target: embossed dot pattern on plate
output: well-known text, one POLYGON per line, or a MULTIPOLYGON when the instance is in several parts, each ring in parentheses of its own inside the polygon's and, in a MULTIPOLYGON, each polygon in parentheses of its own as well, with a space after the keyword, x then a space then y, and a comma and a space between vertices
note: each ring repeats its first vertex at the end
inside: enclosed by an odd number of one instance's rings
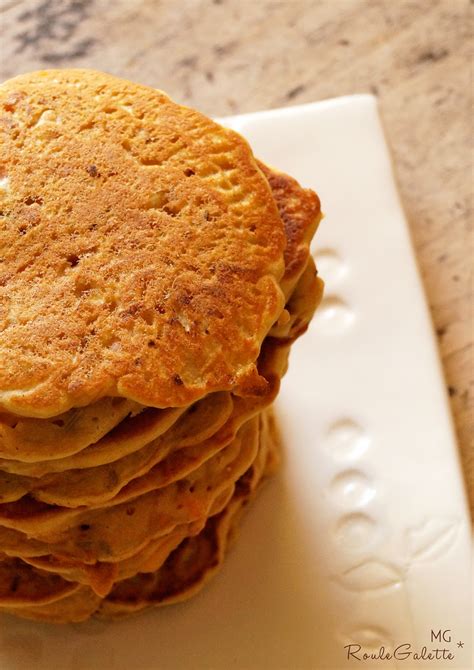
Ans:
POLYGON ((368 544, 372 544, 376 537, 377 533, 377 524, 372 518, 365 514, 359 513, 353 513, 340 518, 336 524, 334 533, 336 541, 351 549, 358 548, 365 548, 368 544))
POLYGON ((339 461, 343 461, 355 459, 361 456, 367 449, 370 443, 370 437, 356 422, 348 418, 344 418, 333 423, 329 428, 326 434, 324 441, 326 448, 331 452, 334 459, 339 461))
POLYGON ((336 295, 327 295, 322 301, 317 311, 313 320, 316 329, 320 332, 327 335, 337 335, 342 333, 348 329, 353 323, 355 319, 355 314, 352 308, 342 299, 336 295))
POLYGON ((330 485, 331 492, 339 502, 352 506, 359 506, 367 504, 375 495, 375 488, 372 482, 363 472, 356 470, 346 470, 336 475, 330 485))
POLYGON ((348 272, 348 266, 334 249, 330 248, 324 248, 315 252, 314 256, 318 270, 318 272, 327 284, 331 284, 339 282, 348 272))

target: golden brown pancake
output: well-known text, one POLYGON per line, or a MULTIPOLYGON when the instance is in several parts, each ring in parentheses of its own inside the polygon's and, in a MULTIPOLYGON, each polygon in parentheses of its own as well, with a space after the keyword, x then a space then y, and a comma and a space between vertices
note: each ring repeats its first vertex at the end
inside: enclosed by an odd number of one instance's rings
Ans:
POLYGON ((0 412, 0 457, 4 459, 17 459, 23 462, 32 462, 60 458, 76 453, 103 437, 126 417, 140 412, 144 408, 136 403, 120 398, 104 398, 84 408, 76 408, 47 420, 39 420, 0 412))
POLYGON ((274 326, 270 332, 270 336, 276 338, 281 342, 292 343, 306 331, 313 315, 317 307, 321 300, 323 292, 323 282, 317 275, 316 267, 313 259, 310 255, 305 268, 299 280, 286 305, 286 311, 289 317, 281 323, 274 326))
POLYGON ((70 595, 48 604, 32 606, 26 606, 18 608, 14 607, 5 607, 0 610, 23 618, 54 623, 65 623, 80 622, 89 618, 95 611, 98 607, 101 601, 100 596, 96 595, 88 586, 80 586, 70 595))
POLYGON ((258 165, 267 179, 284 225, 285 235, 287 242, 284 255, 285 263, 285 273, 279 283, 288 299, 307 264, 311 240, 322 218, 319 198, 312 190, 302 188, 297 181, 288 175, 257 161, 258 165))
MULTIPOLYGON (((116 436, 109 440, 108 435, 96 449, 103 455, 105 449, 110 450, 113 445, 118 452, 120 447, 130 449, 131 453, 109 463, 92 467, 51 474, 36 478, 16 475, 0 471, 0 502, 5 503, 17 500, 27 493, 33 494, 34 498, 51 504, 75 507, 86 505, 92 506, 114 497, 129 481, 146 473, 154 466, 165 459, 173 450, 203 443, 201 456, 204 461, 206 453, 211 453, 212 444, 206 452, 206 444, 223 426, 232 413, 233 403, 228 393, 218 393, 210 396, 193 405, 179 421, 164 432, 160 416, 156 427, 152 421, 142 435, 127 435, 128 439, 121 445, 116 436)), ((134 419, 144 418, 145 412, 134 419)), ((232 434, 228 441, 232 440, 232 434)))
POLYGON ((230 390, 239 395, 258 394, 266 387, 254 365, 264 336, 282 311, 283 295, 278 283, 283 274, 285 238, 282 224, 271 190, 244 139, 193 110, 178 105, 160 92, 101 73, 84 70, 55 70, 22 75, 0 86, 0 131, 2 176, 0 246, 3 259, 0 281, 0 408, 24 416, 50 417, 106 396, 121 396, 151 407, 184 406, 213 391, 230 390))
POLYGON ((11 606, 20 607, 32 605, 44 605, 64 597, 77 591, 78 585, 72 582, 68 582, 58 575, 30 567, 18 558, 0 558, 0 607, 11 606))
MULTIPOLYGON (((201 519, 192 523, 178 526, 168 534, 152 540, 139 551, 126 559, 108 562, 98 562, 88 563, 58 558, 54 556, 22 557, 23 561, 33 566, 59 575, 67 580, 90 586, 95 593, 103 597, 109 593, 114 582, 126 579, 135 575, 139 572, 153 572, 159 569, 168 556, 180 543, 185 538, 195 535, 201 531, 206 523, 206 519, 201 519)), ((227 504, 234 493, 235 488, 233 484, 219 495, 212 506, 209 516, 220 513, 227 504)))
MULTIPOLYGON (((98 490, 96 502, 88 508, 82 507, 76 510, 42 503, 41 498, 47 495, 47 490, 35 492, 12 503, 0 504, 0 525, 19 530, 28 534, 30 538, 44 539, 44 533, 48 530, 68 527, 77 524, 89 524, 88 513, 96 518, 95 508, 114 506, 128 501, 173 481, 216 452, 230 443, 234 438, 242 423, 269 405, 275 397, 279 389, 280 380, 286 369, 289 348, 287 344, 274 338, 268 338, 262 348, 259 360, 259 373, 267 382, 267 396, 247 399, 238 398, 234 399, 234 411, 218 433, 210 438, 207 444, 201 443, 202 454, 192 454, 188 458, 185 448, 176 460, 172 453, 169 458, 169 464, 159 464, 148 473, 125 486, 121 491, 108 500, 106 495, 98 490), (36 494, 41 499, 34 499, 36 494)), ((180 421, 171 428, 171 435, 167 441, 167 433, 157 441, 157 459, 160 455, 160 441, 164 442, 165 449, 169 441, 174 447, 172 435, 175 430, 183 448, 193 440, 187 430, 180 429, 180 421)), ((67 484, 62 495, 67 495, 67 484)))
MULTIPOLYGON (((114 406, 128 401, 108 398, 89 407, 73 409, 63 415, 46 420, 19 417, 0 414, 0 454, 7 457, 0 460, 0 470, 23 475, 40 476, 49 472, 59 472, 69 469, 93 466, 113 460, 134 449, 126 447, 129 434, 139 439, 156 424, 171 425, 167 423, 179 410, 163 410, 164 416, 160 416, 160 410, 149 408, 142 411, 138 416, 125 420, 111 435, 107 435, 100 449, 92 443, 112 426, 109 409, 111 401, 114 406), (118 432, 123 450, 117 449, 113 439, 118 432), (102 433, 97 433, 97 423, 109 421, 102 433), (88 430, 87 416, 92 418, 95 432, 88 430), (120 454, 115 458, 110 457, 115 451, 120 454), (71 457, 64 457, 65 452, 72 453, 71 457), (12 460, 13 456, 22 461, 12 460)), ((269 182, 277 206, 284 223, 287 246, 285 252, 285 293, 289 297, 309 258, 309 241, 320 219, 319 200, 313 192, 303 188, 292 178, 258 163, 269 182)), ((270 333, 275 336, 284 336, 288 334, 289 313, 285 310, 278 324, 274 325, 270 333)), ((318 279, 314 281, 319 283, 315 295, 321 294, 322 282, 318 279)))
MULTIPOLYGON (((154 605, 170 604, 188 598, 200 589, 222 563, 225 551, 243 509, 273 462, 277 448, 271 415, 264 413, 260 418, 259 447, 252 465, 238 480, 233 497, 225 503, 225 509, 216 509, 200 531, 196 526, 175 548, 170 543, 160 555, 150 558, 149 552, 138 575, 119 580, 105 601, 100 599, 107 593, 107 587, 100 597, 88 586, 70 583, 68 593, 66 580, 56 576, 48 576, 43 570, 31 567, 17 559, 26 587, 27 597, 19 604, 11 604, 7 597, 0 605, 0 609, 22 617, 55 622, 78 621, 83 620, 95 612, 102 617, 120 616, 154 605), (66 585, 64 593, 57 587, 66 585)), ((96 581, 94 588, 101 588, 100 581, 96 581)), ((104 578, 102 588, 108 581, 104 578)))
POLYGON ((278 457, 279 445, 272 416, 263 416, 264 425, 261 442, 261 448, 253 465, 237 482, 235 494, 227 506, 219 515, 210 517, 200 534, 186 538, 168 557, 160 569, 151 574, 140 572, 134 577, 118 582, 107 597, 101 602, 97 615, 107 618, 128 615, 150 606, 161 606, 186 600, 199 591, 221 566, 230 543, 234 539, 237 527, 244 508, 255 493, 263 477, 271 472, 278 457))
MULTIPOLYGON (((247 469, 255 456, 258 434, 255 430, 255 419, 251 419, 240 430, 236 439, 227 447, 184 478, 160 489, 153 489, 135 498, 96 510, 69 510, 45 506, 44 512, 34 503, 32 514, 30 507, 34 501, 24 499, 8 513, 5 506, 2 522, 5 527, 27 533, 29 545, 31 539, 37 539, 50 549, 43 550, 39 555, 47 553, 82 560, 108 560, 127 557, 137 552, 152 539, 168 533, 178 525, 189 523, 207 516, 216 498, 247 469)), ((9 553, 8 548, 2 545, 3 553, 9 553)))
MULTIPOLYGON (((232 441, 242 421, 269 403, 278 389, 270 377, 276 373, 278 381, 286 366, 286 357, 279 363, 275 363, 283 348, 274 346, 274 356, 261 365, 260 374, 268 379, 269 388, 275 389, 273 395, 264 402, 261 397, 255 406, 246 407, 248 400, 236 399, 236 406, 231 416, 232 403, 228 404, 225 394, 215 396, 214 415, 206 406, 207 398, 196 405, 187 422, 185 420, 191 409, 164 435, 142 449, 106 466, 74 471, 36 479, 18 478, 16 490, 13 476, 3 475, 5 499, 8 492, 8 477, 12 478, 11 485, 11 500, 15 500, 28 491, 37 500, 60 506, 75 507, 86 505, 90 508, 119 503, 153 489, 162 487, 184 476, 232 441), (210 438, 196 445, 194 449, 184 449, 197 434, 204 438, 210 434, 210 438), (228 407, 226 414, 221 415, 219 407, 228 407), (199 424, 205 426, 205 433, 198 431, 199 424), (230 417, 228 423, 224 424, 226 417, 230 417), (178 445, 178 453, 173 452, 178 445)), ((311 283, 316 281, 312 259, 293 293, 288 306, 291 312, 296 309, 289 322, 301 332, 306 326, 313 312, 317 295, 311 283)), ((39 514, 35 513, 35 503, 32 499, 27 505, 28 515, 23 511, 18 518, 18 529, 34 534, 42 525, 42 516, 52 517, 47 507, 37 503, 39 514)), ((0 524, 15 526, 15 518, 10 522, 10 515, 15 512, 15 506, 0 504, 0 524)), ((72 518, 65 510, 63 518, 72 518)), ((56 517, 61 511, 52 509, 56 517)), ((285 335, 290 336, 291 327, 285 335)), ((266 349, 262 353, 262 359, 266 349)))
POLYGON ((82 620, 91 615, 118 616, 147 607, 181 601, 196 592, 219 567, 239 517, 262 477, 275 469, 279 457, 274 420, 265 409, 273 401, 286 368, 290 345, 306 328, 323 291, 308 246, 321 217, 319 199, 290 177, 255 161, 245 140, 196 113, 174 104, 163 94, 91 71, 55 71, 22 76, 0 87, 0 149, 7 169, 0 168, 0 210, 5 221, 0 231, 0 330, 0 358, 7 354, 5 370, 0 370, 0 609, 26 617, 57 622, 82 620), (24 158, 35 147, 35 172, 24 158))
MULTIPOLYGON (((53 552, 63 556, 82 561, 101 560, 117 560, 121 555, 116 549, 112 552, 105 546, 99 529, 96 553, 93 553, 94 543, 90 536, 89 529, 85 530, 88 521, 84 518, 79 527, 81 531, 78 538, 79 544, 72 551, 63 544, 53 544, 28 538, 23 534, 9 528, 0 527, 0 545, 5 553, 14 556, 40 556, 53 552)), ((55 509, 25 499, 20 505, 5 509, 3 514, 10 518, 12 524, 26 525, 34 535, 36 526, 42 527, 44 521, 52 521, 55 525, 59 522, 64 523, 65 510, 58 518, 55 509)), ((171 478, 169 472, 157 469, 156 473, 151 472, 149 478, 144 477, 144 482, 137 481, 143 493, 143 484, 148 485, 147 489, 164 484, 171 478)), ((124 508, 128 514, 123 518, 118 519, 115 532, 119 534, 126 532, 127 527, 134 524, 135 518, 127 516, 133 506, 128 505, 124 508)), ((271 358, 280 357, 279 367, 282 368, 286 365, 287 347, 273 347, 271 358)), ((111 502, 115 504, 133 497, 137 491, 136 486, 133 482, 130 487, 126 487, 121 495, 111 502)), ((263 361, 269 352, 264 350, 263 361)), ((271 376, 265 371, 265 376, 271 376)), ((275 392, 279 389, 276 385, 275 392)), ((109 525, 113 520, 109 519, 109 525)))
POLYGON ((45 475, 72 470, 91 468, 113 462, 141 448, 173 428, 173 432, 191 431, 195 442, 199 442, 212 426, 217 414, 225 412, 229 404, 229 393, 211 394, 188 408, 174 408, 163 410, 148 407, 137 415, 128 417, 97 442, 68 457, 28 463, 7 459, 0 459, 0 470, 12 474, 18 474, 33 478, 41 478, 45 475), (179 422, 179 426, 174 427, 175 422, 179 422))

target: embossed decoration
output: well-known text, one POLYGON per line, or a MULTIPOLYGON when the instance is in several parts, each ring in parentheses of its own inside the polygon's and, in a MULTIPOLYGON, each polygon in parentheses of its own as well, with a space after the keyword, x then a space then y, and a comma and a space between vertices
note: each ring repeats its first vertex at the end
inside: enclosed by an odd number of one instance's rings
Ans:
POLYGON ((319 270, 324 277, 327 285, 339 282, 348 272, 348 266, 342 259, 336 250, 332 248, 324 248, 314 254, 319 270))
POLYGON ((456 541, 461 524, 460 519, 452 518, 435 517, 427 520, 420 524, 407 529, 406 536, 410 558, 410 562, 419 561, 431 561, 440 557, 449 551, 456 541))
POLYGON ((329 295, 323 299, 318 311, 314 320, 317 330, 328 335, 334 335, 342 333, 352 325, 355 319, 355 314, 351 307, 342 299, 336 295, 329 295))
POLYGON ((338 460, 354 459, 360 457, 367 449, 371 440, 369 435, 365 432, 363 428, 350 418, 344 418, 335 422, 328 428, 325 439, 325 445, 331 452, 334 458, 338 460))
POLYGON ((353 591, 373 591, 400 587, 405 578, 401 568, 392 564, 378 560, 370 559, 347 570, 340 575, 335 576, 333 579, 344 588, 353 591))
POLYGON ((367 544, 372 543, 377 534, 377 524, 372 518, 365 514, 359 513, 354 513, 342 517, 338 522, 335 528, 335 539, 346 549, 350 548, 354 550, 365 550, 367 544))
POLYGON ((362 626, 347 633, 343 633, 339 636, 344 645, 359 645, 368 653, 379 650, 382 646, 388 649, 393 648, 394 644, 393 640, 388 632, 382 628, 377 626, 362 626))
POLYGON ((345 505, 360 506, 366 505, 375 495, 376 490, 375 486, 369 478, 362 471, 355 470, 344 470, 335 476, 330 486, 331 491, 337 501, 345 505))

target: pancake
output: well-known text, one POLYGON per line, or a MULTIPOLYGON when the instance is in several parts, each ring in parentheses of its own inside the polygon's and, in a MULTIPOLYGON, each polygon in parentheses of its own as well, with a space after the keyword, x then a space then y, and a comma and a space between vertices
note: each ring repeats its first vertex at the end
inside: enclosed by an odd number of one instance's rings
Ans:
POLYGON ((69 596, 48 604, 32 606, 16 607, 0 607, 0 611, 24 618, 52 623, 71 623, 84 621, 90 617, 99 606, 101 599, 88 586, 81 586, 69 596))
POLYGON ((291 344, 306 331, 313 315, 322 298, 324 285, 322 281, 317 275, 317 270, 313 259, 310 255, 305 268, 298 282, 285 307, 288 317, 282 323, 274 325, 270 332, 270 336, 276 338, 281 341, 291 344))
MULTIPOLYGON (((224 511, 220 510, 206 522, 204 528, 198 533, 198 527, 174 548, 171 544, 163 548, 159 559, 150 563, 150 554, 142 566, 142 570, 133 578, 118 581, 107 599, 102 600, 90 587, 71 582, 70 593, 59 596, 58 589, 50 586, 52 580, 44 572, 15 559, 20 566, 26 584, 30 584, 29 592, 43 596, 32 603, 32 599, 24 598, 21 603, 12 605, 8 599, 0 603, 0 610, 22 617, 55 622, 82 621, 96 611, 98 616, 107 617, 127 614, 152 605, 173 603, 188 597, 201 588, 222 562, 226 544, 242 508, 254 493, 264 474, 269 454, 275 447, 268 430, 270 418, 262 415, 259 419, 259 445, 256 456, 251 466, 238 480, 234 496, 225 505, 224 511), (131 590, 135 590, 135 595, 131 598, 131 590), (159 562, 159 569, 153 568, 159 562)), ((54 575, 54 584, 66 582, 62 578, 54 575)))
MULTIPOLYGON (((152 539, 170 532, 175 526, 191 522, 207 516, 216 498, 247 469, 256 455, 258 436, 254 418, 243 426, 234 442, 185 478, 161 489, 155 489, 138 497, 107 508, 83 511, 46 509, 33 515, 28 514, 28 499, 23 502, 25 513, 21 517, 17 506, 15 516, 2 520, 5 526, 28 534, 26 545, 33 539, 39 539, 47 549, 40 552, 87 561, 109 561, 118 557, 126 558, 140 550, 152 539)), ((3 553, 9 553, 7 547, 2 545, 3 553)))
MULTIPOLYGON (((241 424, 250 417, 256 414, 271 403, 279 390, 280 380, 286 369, 288 353, 288 347, 271 338, 263 345, 259 361, 259 373, 267 382, 267 396, 256 399, 235 398, 234 403, 234 411, 222 428, 221 432, 196 448, 189 456, 187 450, 176 457, 171 454, 168 463, 160 464, 149 473, 132 482, 116 494, 117 479, 113 479, 108 485, 109 495, 102 489, 101 477, 97 477, 98 488, 91 472, 91 497, 96 490, 96 502, 91 505, 92 509, 120 504, 179 478, 218 451, 233 440, 241 424)), ((45 528, 59 527, 73 524, 78 517, 83 517, 82 524, 90 522, 83 516, 88 514, 83 508, 72 510, 62 507, 46 505, 34 496, 41 496, 41 491, 33 491, 32 495, 24 496, 13 503, 0 504, 0 525, 26 532, 31 537, 42 538, 45 528)), ((186 427, 178 422, 162 438, 165 445, 170 442, 170 433, 176 432, 178 444, 182 447, 193 442, 193 435, 186 427)), ((67 478, 62 489, 63 502, 70 504, 74 491, 68 491, 67 478)), ((154 456, 158 461, 163 451, 158 447, 154 456)), ((51 500, 45 492, 46 501, 51 500)), ((153 463, 153 449, 150 455, 153 463)), ((201 431, 199 435, 207 435, 201 431)), ((56 495, 61 494, 61 488, 56 495)))
MULTIPOLYGON (((178 444, 173 451, 171 442, 165 441, 166 450, 153 443, 139 452, 147 461, 138 469, 137 453, 111 464, 104 473, 98 473, 98 478, 92 475, 85 480, 82 476, 77 479, 71 478, 34 492, 36 500, 52 505, 67 507, 73 509, 86 506, 90 509, 101 508, 131 499, 148 491, 165 486, 186 476, 234 440, 237 425, 228 423, 216 435, 192 447, 182 448, 178 444), (133 458, 133 462, 127 470, 127 460, 133 458), (113 467, 120 463, 120 468, 113 467), (112 472, 112 478, 108 477, 112 472)), ((77 471, 80 476, 87 471, 77 471)))
MULTIPOLYGON (((29 537, 13 529, 0 525, 0 546, 3 552, 12 556, 25 556, 36 557, 51 553, 56 553, 61 556, 87 562, 93 560, 117 560, 117 556, 104 552, 104 545, 97 555, 86 551, 87 545, 86 536, 82 538, 82 543, 86 542, 82 548, 76 547, 77 554, 61 545, 51 546, 48 542, 34 539, 33 534, 29 537)), ((12 526, 25 524, 24 529, 36 535, 35 529, 37 525, 41 528, 44 522, 52 522, 53 527, 56 523, 71 523, 71 519, 77 519, 77 515, 74 511, 49 507, 30 498, 13 507, 0 505, 0 522, 12 526)), ((264 343, 259 359, 259 372, 268 380, 268 386, 272 391, 271 395, 267 400, 267 404, 273 400, 278 391, 281 377, 286 370, 288 355, 288 347, 274 338, 270 338, 264 343)), ((252 415, 259 409, 251 399, 237 399, 236 402, 241 405, 240 412, 244 415, 252 415)), ((123 501, 123 497, 115 500, 112 504, 123 501)), ((124 492, 125 497, 129 498, 130 490, 124 492)))
POLYGON ((98 562, 91 564, 87 564, 76 561, 60 559, 54 556, 28 557, 23 557, 22 561, 34 567, 60 576, 67 581, 89 586, 98 595, 105 597, 113 587, 114 582, 131 577, 141 571, 154 571, 159 569, 170 553, 187 537, 199 532, 205 524, 205 519, 202 522, 180 526, 165 536, 151 542, 139 552, 125 560, 113 562, 98 562))
POLYGON ((104 396, 121 396, 152 407, 186 406, 213 391, 228 390, 238 395, 259 394, 265 386, 254 365, 263 338, 282 310, 284 298, 278 283, 283 274, 285 238, 281 219, 269 186, 244 139, 193 110, 178 105, 160 92, 104 74, 85 70, 54 70, 18 76, 0 86, 3 179, 0 247, 5 250, 0 281, 1 326, 0 333, 0 408, 15 414, 44 418, 89 404, 104 396))
POLYGON ((161 568, 152 574, 140 573, 134 577, 117 583, 107 597, 102 601, 96 614, 100 617, 113 618, 130 614, 151 606, 160 606, 177 603, 187 599, 199 592, 221 566, 230 542, 234 539, 238 523, 246 506, 260 484, 265 472, 266 463, 270 461, 270 470, 273 470, 279 448, 272 420, 266 419, 268 423, 266 429, 267 435, 263 437, 262 444, 266 444, 266 448, 257 467, 252 466, 237 483, 235 494, 227 506, 219 515, 210 517, 202 531, 197 535, 186 538, 169 556, 161 568))
POLYGON ((192 438, 187 438, 189 444, 203 439, 204 434, 209 432, 209 423, 211 430, 219 414, 227 411, 229 394, 223 393, 210 395, 187 408, 172 408, 164 410, 149 408, 142 411, 139 415, 127 418, 96 443, 69 457, 34 463, 26 463, 10 460, 0 460, 0 471, 32 477, 43 477, 44 475, 85 468, 92 468, 113 462, 139 449, 166 432, 179 420, 179 426, 174 430, 192 434, 192 438))
POLYGON ((0 86, 0 205, 0 250, 0 357, 5 366, 0 369, 0 610, 39 620, 56 622, 79 621, 92 615, 113 617, 186 599, 199 590, 221 564, 243 510, 262 480, 277 468, 279 454, 276 424, 269 408, 279 389, 291 345, 306 329, 324 288, 308 249, 321 216, 318 197, 289 177, 255 160, 245 140, 197 113, 174 103, 163 94, 97 72, 65 70, 25 75, 0 86))
MULTIPOLYGON (((133 450, 129 455, 105 465, 52 474, 39 478, 32 478, 0 472, 0 502, 13 502, 28 493, 33 494, 35 499, 53 504, 74 507, 99 504, 114 497, 129 481, 144 474, 176 448, 183 448, 197 441, 212 437, 224 424, 232 412, 233 405, 229 394, 222 393, 213 395, 197 403, 178 421, 162 435, 164 427, 160 418, 156 427, 152 423, 138 436, 134 434, 125 437, 123 447, 128 450, 141 445, 148 438, 160 435, 140 449, 133 450)), ((97 447, 101 452, 111 450, 111 443, 117 447, 117 436, 108 436, 97 447)))
POLYGON ((29 478, 41 478, 48 474, 61 473, 65 471, 94 467, 113 462, 140 448, 167 431, 179 418, 186 411, 185 408, 175 408, 167 410, 159 410, 152 408, 148 408, 136 416, 127 418, 100 440, 79 452, 71 456, 54 460, 30 463, 4 459, 0 459, 0 470, 5 473, 29 478))
MULTIPOLYGON (((161 487, 186 475, 232 441, 241 425, 273 400, 276 390, 275 383, 269 380, 268 395, 255 401, 235 399, 234 405, 227 394, 218 394, 213 403, 214 417, 207 407, 207 421, 199 425, 196 420, 203 413, 194 405, 195 411, 186 415, 162 436, 141 449, 121 459, 107 465, 51 475, 36 479, 13 475, 0 472, 0 503, 16 502, 28 493, 35 500, 53 505, 74 508, 84 506, 95 508, 115 499, 119 502, 125 497, 131 498, 153 488, 161 487), (195 443, 199 438, 204 441, 195 443)), ((0 505, 0 524, 4 508, 0 505)), ((196 405, 203 405, 209 399, 201 401, 196 405)))
POLYGON ((77 591, 79 585, 67 581, 58 575, 49 573, 42 570, 34 569, 27 565, 18 558, 0 558, 0 608, 7 606, 23 607, 33 605, 43 605, 53 602, 77 591))
POLYGON ((223 560, 226 536, 229 528, 223 523, 228 520, 231 514, 230 510, 235 508, 229 507, 226 515, 210 518, 205 528, 198 536, 186 538, 170 555, 161 568, 154 573, 140 573, 129 579, 117 583, 110 593, 100 605, 99 616, 110 617, 136 612, 147 607, 176 603, 186 599, 197 593, 217 570, 223 560))
POLYGON ((26 462, 31 462, 64 457, 76 453, 87 446, 96 442, 105 435, 128 415, 140 412, 143 408, 139 404, 120 398, 104 398, 85 408, 74 408, 65 413, 47 420, 32 419, 0 412, 0 459, 15 459, 26 462))
MULTIPOLYGON (((286 368, 287 349, 275 345, 271 348, 263 346, 259 365, 260 373, 267 381, 267 396, 256 399, 234 399, 233 405, 227 394, 212 396, 197 403, 161 437, 145 448, 107 467, 73 471, 60 476, 48 476, 38 479, 34 479, 0 473, 1 492, 0 497, 3 503, 20 500, 26 493, 30 493, 28 507, 29 513, 34 514, 35 500, 70 507, 85 505, 97 507, 114 498, 132 477, 140 474, 139 465, 145 463, 143 470, 149 470, 177 448, 181 449, 195 445, 193 450, 188 449, 178 456, 171 454, 170 458, 151 474, 151 480, 156 482, 156 474, 161 478, 160 486, 197 467, 214 453, 232 441, 242 423, 272 402, 279 388, 280 378, 286 368), (204 438, 216 431, 208 440, 195 444, 197 440, 204 438)), ((5 515, 10 516, 14 510, 11 505, 0 504, 0 525, 5 515)), ((123 494, 129 497, 139 494, 140 483, 134 482, 123 494)), ((150 490, 150 476, 140 482, 147 488, 141 490, 150 490)), ((38 510, 44 510, 44 505, 37 503, 38 510)))
POLYGON ((312 190, 302 188, 298 182, 290 176, 266 165, 262 161, 257 161, 260 169, 267 179, 284 225, 287 244, 284 252, 285 270, 280 285, 286 297, 290 296, 307 264, 310 244, 313 237, 322 218, 319 198, 312 190))
MULTIPOLYGON (((114 582, 126 579, 135 575, 139 572, 153 572, 160 568, 168 556, 184 539, 200 532, 206 523, 206 519, 202 519, 189 524, 178 526, 166 535, 151 541, 137 553, 126 559, 113 562, 96 562, 88 564, 70 560, 61 559, 54 556, 22 557, 23 561, 33 566, 59 575, 67 580, 89 586, 98 595, 102 597, 106 596, 112 588, 114 582)), ((233 485, 227 489, 215 500, 210 511, 209 516, 219 513, 228 503, 234 492, 235 487, 233 485)))
MULTIPOLYGON (((8 416, 0 417, 0 458, 0 471, 39 477, 48 472, 56 472, 82 467, 90 467, 108 462, 99 460, 103 455, 112 453, 112 444, 108 450, 89 449, 84 452, 85 448, 97 440, 99 434, 77 429, 81 424, 87 424, 87 417, 82 418, 82 413, 90 413, 93 408, 100 419, 107 414, 110 403, 122 405, 128 401, 108 398, 94 404, 92 408, 77 408, 61 416, 46 420, 8 416), (63 453, 66 448, 78 457, 65 458, 63 453), (54 464, 49 462, 48 458, 55 458, 54 464), (24 460, 5 460, 17 457, 24 460), (34 458, 34 466, 29 464, 34 458)), ((283 220, 287 245, 285 251, 285 274, 283 278, 285 293, 288 298, 306 265, 309 254, 309 242, 321 217, 318 197, 311 190, 302 188, 293 178, 269 168, 262 163, 257 163, 269 182, 276 205, 283 220)), ((127 424, 124 438, 134 433, 143 434, 142 425, 146 426, 158 420, 159 410, 144 409, 137 419, 123 422, 127 424)), ((284 328, 288 323, 289 315, 286 309, 282 319, 283 331, 275 324, 270 332, 276 336, 285 332, 284 328)), ((110 429, 110 423, 105 432, 110 429)))

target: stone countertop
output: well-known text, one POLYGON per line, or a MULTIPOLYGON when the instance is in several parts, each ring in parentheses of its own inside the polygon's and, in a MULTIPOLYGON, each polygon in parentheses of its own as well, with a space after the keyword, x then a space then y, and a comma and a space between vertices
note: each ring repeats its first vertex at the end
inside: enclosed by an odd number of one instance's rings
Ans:
POLYGON ((436 331, 467 479, 472 482, 473 468, 474 403, 471 250, 472 161, 470 152, 472 91, 470 77, 472 5, 466 0, 201 0, 0 0, 0 24, 3 34, 0 46, 0 77, 4 79, 28 70, 52 67, 94 67, 166 90, 173 98, 211 115, 220 116, 307 102, 357 92, 373 92, 379 97, 382 113, 436 331))

